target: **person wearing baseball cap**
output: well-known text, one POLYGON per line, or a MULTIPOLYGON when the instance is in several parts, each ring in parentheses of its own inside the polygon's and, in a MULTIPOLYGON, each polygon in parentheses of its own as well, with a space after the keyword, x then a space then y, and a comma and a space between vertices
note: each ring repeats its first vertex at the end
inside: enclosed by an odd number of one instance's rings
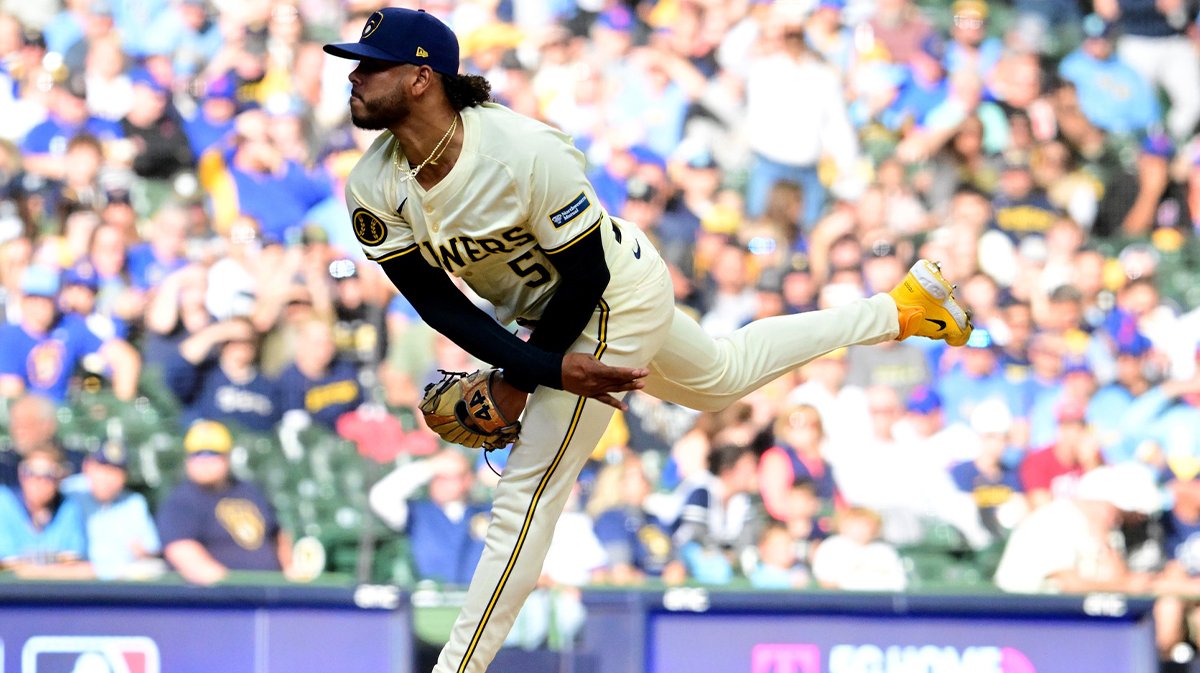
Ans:
POLYGON ((63 496, 60 485, 66 469, 62 455, 56 448, 45 447, 32 450, 22 458, 18 468, 19 489, 0 488, 0 568, 13 571, 17 577, 51 579, 80 579, 92 577, 92 569, 85 559, 86 545, 82 513, 77 502, 63 496))
POLYGON ((1157 491, 1152 478, 1144 469, 1133 465, 1096 467, 1080 477, 1072 497, 1062 497, 1034 511, 1020 523, 1009 538, 995 575, 995 583, 1004 591, 1026 593, 1082 593, 1099 591, 1133 593, 1145 593, 1150 587, 1152 574, 1132 572, 1124 565, 1122 552, 1111 547, 1111 534, 1119 529, 1126 512, 1152 513, 1161 510, 1157 491))
MULTIPOLYGON (((512 442, 516 430, 501 433, 495 421, 525 417, 494 502, 485 548, 460 614, 436 668, 437 673, 482 673, 499 649, 536 581, 558 519, 578 474, 608 425, 613 408, 627 409, 622 393, 663 384, 653 394, 688 407, 716 410, 820 355, 851 344, 873 344, 920 335, 961 346, 974 328, 936 264, 921 259, 898 288, 828 311, 779 316, 730 329, 736 348, 726 348, 675 306, 674 283, 662 255, 638 225, 610 216, 586 174, 586 159, 566 133, 489 101, 491 85, 483 77, 459 74, 459 42, 447 25, 421 11, 387 7, 369 16, 357 42, 326 45, 326 53, 359 61, 351 73, 350 117, 359 129, 382 130, 348 176, 344 189, 352 229, 367 259, 375 261, 427 325, 492 368, 474 379, 488 385, 488 407, 429 425, 446 439, 495 449, 512 442), (447 271, 494 306, 494 317, 469 302, 447 271), (533 327, 527 342, 501 327, 514 320, 533 327)), ((445 386, 429 391, 450 401, 453 393, 445 386)), ((787 35, 793 47, 804 35, 795 30, 787 35)))
POLYGON ((1091 439, 1086 420, 1087 402, 1063 397, 1057 409, 1058 427, 1054 444, 1046 448, 1029 453, 1020 466, 1021 479, 1027 492, 1031 510, 1046 504, 1055 498, 1071 494, 1075 484, 1087 465, 1098 463, 1098 456, 1091 451, 1096 446, 1091 439))
POLYGON ((20 323, 0 326, 0 397, 16 397, 26 390, 44 395, 58 403, 65 399, 69 383, 80 361, 89 354, 98 353, 111 368, 112 385, 117 397, 127 400, 134 396, 140 367, 140 359, 136 351, 126 342, 109 334, 103 337, 95 333, 81 315, 59 312, 57 304, 61 282, 59 272, 53 268, 34 264, 23 271, 20 283, 22 294, 20 323))
POLYGON ((971 431, 978 437, 977 452, 973 459, 964 461, 951 467, 950 474, 959 490, 971 495, 979 512, 979 521, 996 541, 1003 540, 1012 526, 1028 511, 1020 478, 1016 470, 1009 468, 1002 460, 1009 446, 1009 433, 1014 422, 1006 403, 999 399, 989 399, 979 404, 971 414, 969 425, 971 431))
POLYGON ((201 420, 191 426, 184 439, 187 479, 168 495, 158 511, 158 526, 166 559, 189 583, 212 584, 225 578, 230 570, 289 571, 291 563, 291 535, 280 528, 274 510, 266 496, 256 485, 237 479, 230 471, 230 457, 234 441, 225 426, 215 421, 201 420))
POLYGON ((976 405, 986 399, 997 397, 1008 401, 1011 409, 1018 408, 1018 392, 1016 386, 1005 377, 1002 369, 999 365, 998 348, 988 330, 982 328, 974 330, 963 352, 961 365, 936 381, 936 389, 944 404, 945 421, 947 425, 968 422, 970 414, 976 405))
POLYGON ((87 556, 97 577, 101 579, 113 579, 145 576, 138 569, 148 567, 161 571, 161 562, 151 559, 161 553, 161 546, 155 525, 144 496, 126 489, 129 449, 121 439, 109 439, 86 457, 83 463, 82 480, 85 484, 79 492, 73 492, 71 497, 78 501, 83 511, 87 533, 88 548, 87 556))
POLYGON ((1116 49, 1115 25, 1095 13, 1084 18, 1082 23, 1084 39, 1080 47, 1063 59, 1059 67, 1060 77, 1074 84, 1080 108, 1086 117, 1099 128, 1113 133, 1128 134, 1143 132, 1160 119, 1159 108, 1155 91, 1136 71, 1118 57, 1116 49))

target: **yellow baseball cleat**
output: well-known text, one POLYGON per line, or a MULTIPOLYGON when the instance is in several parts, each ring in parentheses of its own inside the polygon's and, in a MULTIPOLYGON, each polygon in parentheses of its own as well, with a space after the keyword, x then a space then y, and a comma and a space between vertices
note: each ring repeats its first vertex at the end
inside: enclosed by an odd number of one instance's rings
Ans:
POLYGON ((898 305, 900 333, 896 340, 902 340, 914 335, 945 340, 950 346, 962 346, 967 343, 973 328, 969 314, 960 307, 953 295, 954 288, 944 278, 937 263, 922 259, 916 262, 902 282, 889 293, 898 305))

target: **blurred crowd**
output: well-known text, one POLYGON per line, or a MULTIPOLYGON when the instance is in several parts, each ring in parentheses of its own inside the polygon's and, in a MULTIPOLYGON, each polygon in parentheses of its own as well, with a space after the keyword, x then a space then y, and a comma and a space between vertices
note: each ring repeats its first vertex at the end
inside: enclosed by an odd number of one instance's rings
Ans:
MULTIPOLYGON (((569 132, 587 157, 589 176, 608 211, 643 227, 671 265, 677 302, 718 338, 755 319, 840 305, 893 287, 917 257, 937 260, 975 317, 976 333, 962 350, 919 339, 834 351, 718 413, 698 413, 634 393, 597 449, 557 530, 543 582, 552 601, 589 582, 692 581, 710 585, 891 591, 945 584, 1028 592, 1107 591, 1159 593, 1159 647, 1177 651, 1200 593, 1200 147, 1200 25, 1188 0, 919 0, 428 0, 418 3, 458 32, 465 71, 489 78, 496 101, 569 132)), ((0 384, 7 436, 0 457, 0 562, 24 577, 140 577, 167 563, 193 582, 217 582, 231 568, 293 570, 291 531, 272 511, 284 494, 259 474, 229 469, 240 432, 277 436, 294 459, 310 427, 347 439, 383 469, 362 506, 409 543, 413 579, 465 584, 480 556, 494 474, 483 458, 438 446, 412 409, 437 370, 469 371, 481 364, 429 329, 359 250, 343 204, 342 182, 373 136, 348 123, 349 62, 323 55, 322 43, 356 39, 378 0, 2 0, 0 22, 0 384), (83 447, 63 443, 59 426, 80 395, 101 391, 160 414, 187 458, 149 508, 142 476, 125 473, 140 451, 112 427, 83 447)), ((553 611, 563 621, 579 617, 566 602, 553 611)), ((502 471, 503 451, 486 457, 502 471)))

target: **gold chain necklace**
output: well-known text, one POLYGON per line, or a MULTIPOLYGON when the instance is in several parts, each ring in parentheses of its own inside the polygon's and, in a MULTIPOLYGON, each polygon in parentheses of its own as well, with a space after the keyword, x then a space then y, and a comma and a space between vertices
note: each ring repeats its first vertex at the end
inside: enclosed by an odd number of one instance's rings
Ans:
POLYGON ((403 169, 398 158, 400 143, 396 137, 392 155, 393 163, 400 172, 400 182, 406 182, 415 179, 418 174, 427 164, 436 165, 439 158, 449 146, 452 137, 457 125, 457 113, 453 120, 447 132, 434 148, 430 155, 415 168, 408 170, 403 169))

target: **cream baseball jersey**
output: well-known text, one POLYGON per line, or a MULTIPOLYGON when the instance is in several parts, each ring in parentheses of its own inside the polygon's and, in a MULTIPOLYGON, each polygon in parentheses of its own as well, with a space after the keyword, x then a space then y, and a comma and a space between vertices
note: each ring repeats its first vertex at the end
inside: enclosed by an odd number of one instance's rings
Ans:
MULTIPOLYGON (((611 275, 616 278, 640 257, 640 246, 633 253, 620 247, 621 226, 608 217, 585 175, 583 155, 565 134, 495 103, 461 110, 464 133, 462 152, 450 172, 428 191, 412 180, 402 182, 392 156, 398 149, 390 131, 381 133, 352 171, 346 185, 346 196, 355 234, 368 258, 378 262, 420 253, 427 262, 462 278, 471 289, 496 306, 499 322, 538 319, 561 280, 544 253, 563 250, 599 226, 611 275)), ((407 160, 397 155, 400 166, 408 170, 407 160)))

